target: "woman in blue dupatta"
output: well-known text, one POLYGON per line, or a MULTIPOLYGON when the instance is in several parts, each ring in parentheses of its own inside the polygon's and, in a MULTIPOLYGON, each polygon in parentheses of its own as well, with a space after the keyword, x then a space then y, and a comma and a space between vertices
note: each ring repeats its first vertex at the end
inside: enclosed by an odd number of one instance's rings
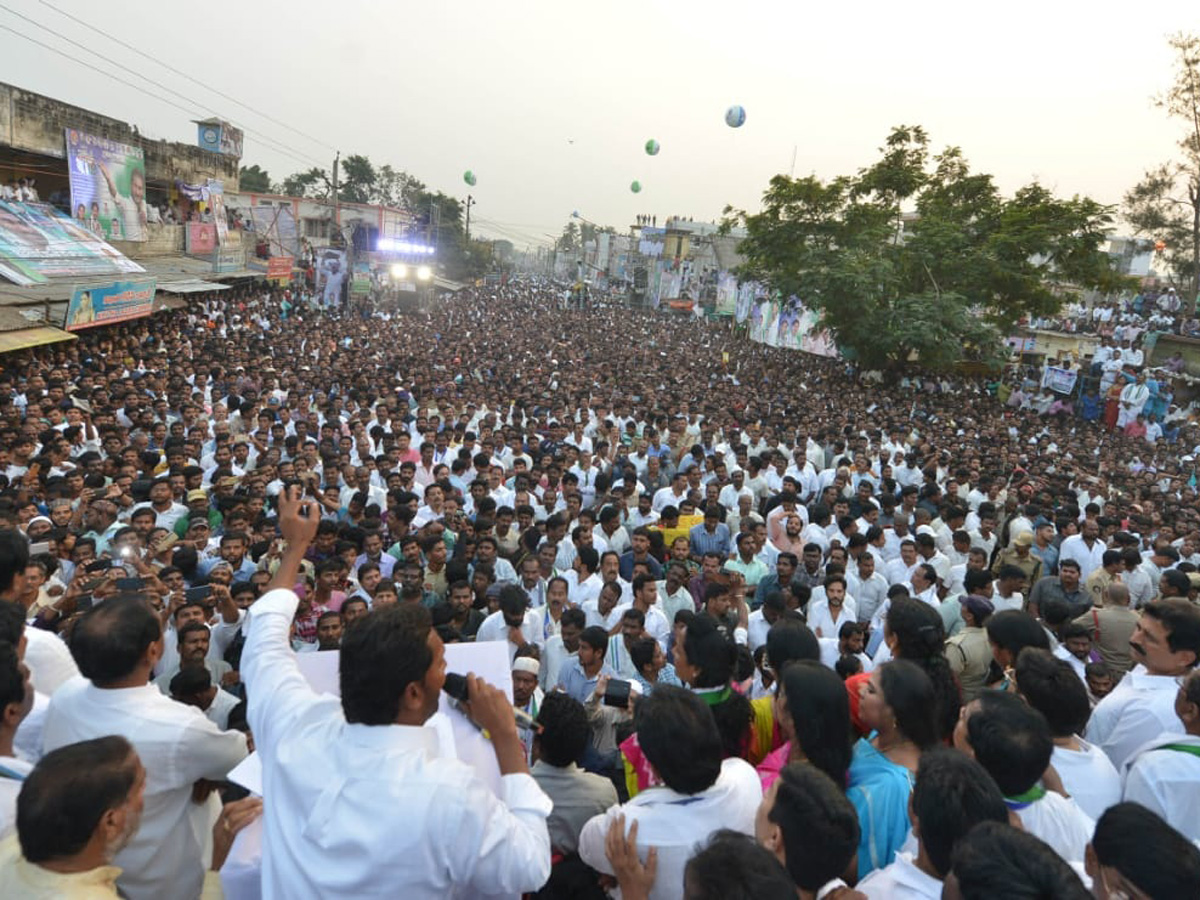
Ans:
POLYGON ((858 857, 858 874, 860 879, 875 870, 889 865, 906 840, 910 829, 908 802, 921 753, 938 744, 937 701, 932 681, 917 664, 904 660, 896 660, 879 667, 863 687, 860 702, 860 717, 872 732, 855 745, 849 772, 849 787, 847 794, 858 814, 861 830, 858 857))

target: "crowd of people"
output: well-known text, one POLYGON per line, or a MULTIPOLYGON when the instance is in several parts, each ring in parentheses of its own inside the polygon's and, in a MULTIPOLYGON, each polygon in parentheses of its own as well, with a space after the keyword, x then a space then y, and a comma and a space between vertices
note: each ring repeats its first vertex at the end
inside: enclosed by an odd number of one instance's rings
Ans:
POLYGON ((1091 303, 1071 300, 1055 315, 1034 318, 1030 323, 1034 327, 1070 333, 1086 334, 1133 344, 1150 332, 1163 332, 1191 336, 1200 335, 1200 321, 1191 305, 1181 298, 1173 285, 1165 288, 1145 288, 1134 293, 1101 299, 1091 303))
POLYGON ((1200 895, 1200 605, 1200 514, 1194 470, 1200 427, 1189 415, 1173 421, 1173 444, 1008 402, 1003 380, 862 373, 843 362, 751 343, 731 328, 600 302, 574 309, 554 283, 524 277, 439 298, 427 309, 402 313, 322 308, 258 283, 195 299, 187 309, 78 333, 79 341, 4 356, 0 376, 0 897, 240 897, 499 896, 667 898, 1188 897, 1200 895), (512 690, 448 668, 449 644, 504 647, 512 690), (336 654, 337 691, 314 687, 310 654, 336 654), (253 753, 262 777, 252 794, 229 778, 253 753))

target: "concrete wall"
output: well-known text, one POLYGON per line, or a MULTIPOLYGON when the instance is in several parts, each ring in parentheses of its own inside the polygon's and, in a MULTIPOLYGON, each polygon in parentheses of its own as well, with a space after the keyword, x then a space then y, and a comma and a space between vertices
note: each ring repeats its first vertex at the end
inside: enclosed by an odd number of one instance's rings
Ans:
POLYGON ((238 190, 238 159, 202 149, 193 145, 145 138, 127 123, 0 82, 0 145, 65 160, 64 130, 69 127, 142 148, 145 155, 148 179, 169 182, 179 179, 192 183, 198 183, 210 178, 222 181, 227 192, 238 190))
POLYGON ((1180 352, 1185 364, 1184 372, 1194 376, 1200 373, 1200 340, 1166 333, 1160 333, 1147 361, 1149 365, 1160 366, 1177 352, 1180 352))
POLYGON ((128 257, 136 259, 159 256, 182 254, 184 247, 184 228, 180 225, 165 225, 147 224, 147 238, 146 242, 112 241, 112 246, 128 257))
POLYGON ((1044 354, 1049 358, 1057 357, 1065 353, 1070 353, 1077 359, 1093 355, 1099 344, 1097 335, 1081 334, 1071 334, 1042 330, 1018 329, 1020 336, 1034 338, 1034 347, 1027 352, 1044 354))

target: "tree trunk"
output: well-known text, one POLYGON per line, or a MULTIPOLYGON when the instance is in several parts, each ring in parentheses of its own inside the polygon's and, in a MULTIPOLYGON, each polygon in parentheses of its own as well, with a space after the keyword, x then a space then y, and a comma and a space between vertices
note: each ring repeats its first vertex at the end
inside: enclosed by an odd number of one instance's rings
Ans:
POLYGON ((1193 315, 1197 314, 1200 303, 1200 172, 1197 181, 1189 190, 1191 196, 1193 211, 1192 254, 1192 269, 1190 281, 1190 298, 1192 303, 1193 315))

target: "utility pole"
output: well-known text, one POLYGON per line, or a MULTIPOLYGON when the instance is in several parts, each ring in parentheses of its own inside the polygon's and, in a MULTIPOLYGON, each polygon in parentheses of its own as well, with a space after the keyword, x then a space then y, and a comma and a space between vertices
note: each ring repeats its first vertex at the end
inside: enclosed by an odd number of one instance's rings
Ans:
POLYGON ((335 155, 335 159, 333 165, 332 185, 334 209, 333 216, 333 224, 332 231, 337 232, 340 236, 340 215, 339 192, 339 174, 340 150, 335 155))
POLYGON ((470 240, 470 213, 471 207, 474 203, 472 195, 468 195, 466 206, 465 229, 465 238, 468 245, 470 240))

